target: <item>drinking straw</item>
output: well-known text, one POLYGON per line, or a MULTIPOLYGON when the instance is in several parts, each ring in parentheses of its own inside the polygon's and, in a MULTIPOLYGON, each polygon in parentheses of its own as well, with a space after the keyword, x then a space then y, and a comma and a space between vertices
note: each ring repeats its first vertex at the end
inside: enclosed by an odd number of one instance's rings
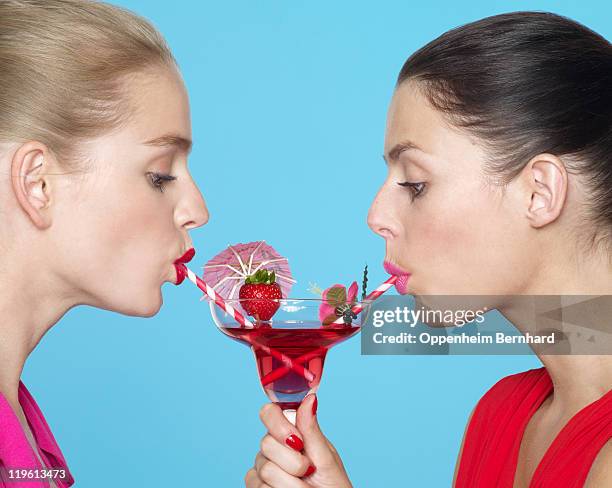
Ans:
MULTIPOLYGON (((358 314, 362 311, 364 307, 361 303, 375 300, 388 290, 394 285, 398 278, 397 276, 392 276, 384 282, 373 291, 360 303, 352 307, 353 313, 358 314)), ((345 323, 343 317, 340 317, 331 324, 336 325, 341 325, 345 323)))
POLYGON ((216 293, 214 289, 207 284, 188 268, 183 264, 187 273, 187 277, 223 310, 230 315, 243 327, 254 328, 254 324, 246 318, 242 314, 227 303, 216 293))
MULTIPOLYGON (((264 387, 269 384, 285 376, 291 370, 287 366, 283 366, 275 369, 261 378, 261 382, 264 387)), ((327 349, 328 348, 322 347, 317 348, 317 349, 307 353, 293 360, 294 364, 303 364, 309 361, 326 353, 327 349)))
MULTIPOLYGON (((233 317, 241 326, 254 329, 254 325, 239 312, 226 302, 207 284, 194 273, 183 263, 182 265, 185 269, 188 278, 192 282, 211 299, 223 310, 233 317)), ((280 361, 287 367, 304 377, 309 382, 315 380, 315 375, 300 364, 294 363, 292 359, 276 350, 264 345, 260 344, 246 335, 241 338, 280 361)))

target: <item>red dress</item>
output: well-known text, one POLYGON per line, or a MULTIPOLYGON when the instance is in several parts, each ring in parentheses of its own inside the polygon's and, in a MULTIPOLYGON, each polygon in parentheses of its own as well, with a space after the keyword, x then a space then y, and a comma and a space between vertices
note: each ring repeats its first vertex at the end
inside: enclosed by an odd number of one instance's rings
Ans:
MULTIPOLYGON (((520 444, 528 421, 554 389, 548 371, 543 367, 505 377, 493 386, 478 402, 467 430, 456 480, 456 488, 512 488, 518 459, 520 444)), ((600 398, 582 409, 563 427, 546 452, 536 469, 529 485, 530 488, 581 488, 598 453, 612 436, 612 389, 600 398)))

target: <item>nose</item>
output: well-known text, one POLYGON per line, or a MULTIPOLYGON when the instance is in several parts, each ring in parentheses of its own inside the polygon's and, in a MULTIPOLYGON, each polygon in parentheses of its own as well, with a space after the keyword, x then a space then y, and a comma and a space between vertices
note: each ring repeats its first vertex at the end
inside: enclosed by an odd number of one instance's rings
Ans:
POLYGON ((187 230, 193 229, 205 225, 209 219, 209 213, 203 196, 193 180, 190 177, 190 187, 183 195, 175 211, 175 219, 178 226, 187 230))
POLYGON ((390 239, 399 236, 400 223, 395 216, 395 208, 387 184, 384 184, 377 194, 368 212, 367 223, 370 228, 377 234, 381 236, 385 239, 390 239))

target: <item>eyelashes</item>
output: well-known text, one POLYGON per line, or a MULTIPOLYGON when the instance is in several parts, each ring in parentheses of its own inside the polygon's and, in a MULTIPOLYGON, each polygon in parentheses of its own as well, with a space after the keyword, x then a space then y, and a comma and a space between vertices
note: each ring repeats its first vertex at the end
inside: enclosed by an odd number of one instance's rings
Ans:
POLYGON ((177 177, 169 174, 158 173, 154 172, 148 172, 147 176, 149 179, 152 186, 158 190, 163 193, 166 184, 177 179, 177 177))
POLYGON ((406 188, 410 191, 410 195, 413 202, 415 199, 420 197, 425 189, 427 183, 423 182, 412 182, 406 181, 404 182, 397 182, 398 185, 406 188))
MULTIPOLYGON (((147 175, 153 187, 163 193, 166 184, 177 179, 177 177, 173 175, 153 172, 148 172, 147 175)), ((402 187, 408 188, 412 201, 422 195, 426 186, 426 182, 412 182, 406 181, 396 183, 402 187)))

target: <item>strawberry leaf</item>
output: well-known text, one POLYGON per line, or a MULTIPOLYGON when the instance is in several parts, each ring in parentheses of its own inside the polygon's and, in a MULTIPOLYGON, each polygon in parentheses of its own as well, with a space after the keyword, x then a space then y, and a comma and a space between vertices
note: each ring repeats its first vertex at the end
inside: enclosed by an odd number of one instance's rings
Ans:
POLYGON ((245 284, 274 284, 276 281, 276 276, 274 271, 270 272, 265 269, 258 269, 254 274, 247 276, 245 280, 245 284))

